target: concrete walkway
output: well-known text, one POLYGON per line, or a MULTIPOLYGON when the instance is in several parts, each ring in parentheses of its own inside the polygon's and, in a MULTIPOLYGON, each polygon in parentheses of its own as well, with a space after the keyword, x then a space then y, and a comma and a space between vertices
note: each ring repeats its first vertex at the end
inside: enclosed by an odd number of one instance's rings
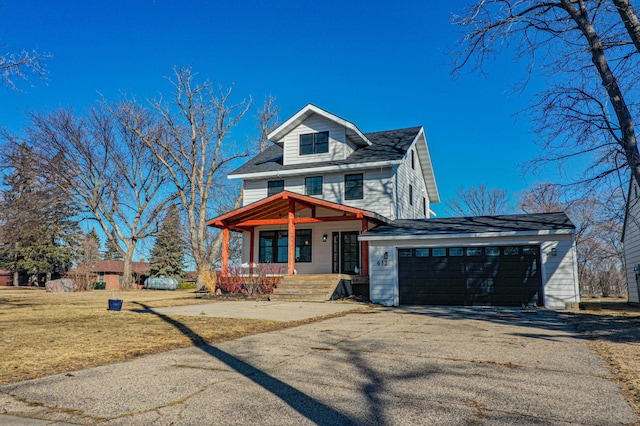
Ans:
POLYGON ((427 424, 450 425, 611 425, 638 422, 619 392, 618 386, 610 381, 603 363, 557 312, 473 308, 403 307, 353 312, 343 316, 288 329, 243 338, 213 346, 176 350, 127 362, 100 367, 0 387, 0 407, 9 414, 69 423, 119 425, 179 424, 200 425, 258 424, 263 425, 351 424, 364 425, 427 424))
POLYGON ((284 302, 262 301, 228 301, 208 304, 159 308, 154 310, 164 315, 174 315, 203 316, 223 318, 238 318, 268 320, 288 322, 313 318, 361 309, 366 305, 352 303, 334 302, 319 303, 315 302, 284 302))

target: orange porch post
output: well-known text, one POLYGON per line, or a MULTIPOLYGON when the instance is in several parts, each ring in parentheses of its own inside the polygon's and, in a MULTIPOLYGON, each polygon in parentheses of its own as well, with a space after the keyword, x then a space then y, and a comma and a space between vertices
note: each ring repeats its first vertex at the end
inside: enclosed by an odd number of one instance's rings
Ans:
POLYGON ((249 260, 249 274, 253 276, 254 270, 254 242, 255 234, 254 229, 253 227, 250 231, 250 239, 249 260))
POLYGON ((221 275, 223 277, 228 277, 228 271, 229 249, 229 228, 222 228, 222 242, 221 275))
MULTIPOLYGON (((361 257, 362 261, 361 270, 361 274, 364 276, 368 275, 368 241, 361 241, 361 257)), ((368 229, 368 220, 363 217, 362 224, 362 233, 365 233, 368 229)))
POLYGON ((295 203, 293 199, 289 199, 288 226, 288 274, 292 276, 295 272, 295 226, 294 222, 295 214, 295 203))

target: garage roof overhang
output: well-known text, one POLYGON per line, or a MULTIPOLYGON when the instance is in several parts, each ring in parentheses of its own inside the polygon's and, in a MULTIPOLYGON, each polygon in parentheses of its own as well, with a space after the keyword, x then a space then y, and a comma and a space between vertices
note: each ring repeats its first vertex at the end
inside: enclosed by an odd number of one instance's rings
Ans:
POLYGON ((560 235, 568 235, 575 234, 575 230, 567 230, 524 231, 513 231, 497 232, 475 233, 447 234, 417 234, 375 235, 366 233, 359 236, 359 240, 364 241, 414 240, 436 240, 445 238, 450 239, 477 238, 493 238, 539 236, 560 235))
POLYGON ((290 220, 295 224, 330 222, 350 220, 369 220, 377 224, 386 224, 390 222, 387 218, 372 212, 287 191, 282 192, 242 207, 207 221, 207 225, 223 229, 227 229, 238 232, 248 231, 257 226, 268 225, 281 225, 289 223, 289 214, 293 213, 294 217, 290 220), (335 212, 335 215, 320 217, 315 214, 318 207, 335 212), (302 217, 297 214, 309 209, 309 212, 302 217))

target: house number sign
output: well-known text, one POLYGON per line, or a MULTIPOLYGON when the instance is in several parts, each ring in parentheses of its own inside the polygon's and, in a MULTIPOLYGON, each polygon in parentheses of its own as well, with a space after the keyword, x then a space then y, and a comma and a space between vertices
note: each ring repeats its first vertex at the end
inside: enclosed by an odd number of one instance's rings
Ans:
POLYGON ((377 266, 387 266, 388 264, 388 252, 385 252, 382 258, 377 261, 377 266))

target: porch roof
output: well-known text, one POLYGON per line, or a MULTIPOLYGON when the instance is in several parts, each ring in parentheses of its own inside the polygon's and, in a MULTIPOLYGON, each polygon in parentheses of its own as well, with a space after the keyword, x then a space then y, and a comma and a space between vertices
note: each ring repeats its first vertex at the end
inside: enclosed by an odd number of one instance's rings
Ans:
POLYGON ((237 209, 207 221, 206 225, 240 232, 249 230, 254 227, 264 225, 288 224, 288 217, 291 206, 294 213, 298 213, 306 209, 311 209, 311 217, 294 217, 292 221, 296 224, 301 223, 316 223, 337 221, 369 219, 379 224, 385 224, 391 222, 387 218, 373 212, 287 191, 284 191, 237 209), (315 215, 316 207, 320 207, 340 213, 342 215, 319 217, 315 215))

